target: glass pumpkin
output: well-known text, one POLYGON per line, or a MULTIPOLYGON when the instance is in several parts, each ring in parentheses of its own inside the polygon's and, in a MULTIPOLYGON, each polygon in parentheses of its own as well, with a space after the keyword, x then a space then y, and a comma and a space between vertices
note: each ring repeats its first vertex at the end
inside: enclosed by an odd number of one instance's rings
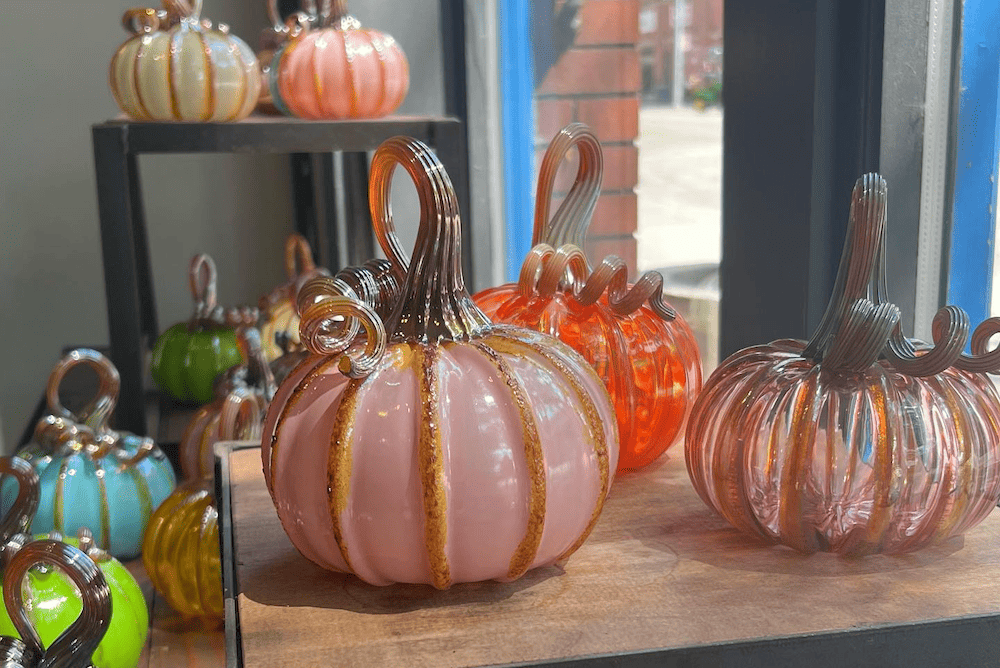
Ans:
MULTIPOLYGON (((108 423, 116 403, 119 387, 118 372, 107 358, 92 349, 78 349, 71 352, 58 363, 49 377, 46 394, 50 414, 37 423, 32 442, 17 454, 35 467, 40 479, 40 502, 31 524, 31 530, 36 533, 55 531, 72 534, 83 528, 93 530, 98 547, 123 560, 138 556, 143 532, 151 513, 175 487, 175 477, 170 463, 151 439, 111 430, 108 423), (66 373, 78 365, 88 366, 97 372, 99 385, 96 397, 77 413, 72 413, 59 402, 59 387, 66 373)), ((13 502, 14 490, 8 483, 3 485, 3 504, 6 509, 13 502)))
POLYGON ((132 35, 117 51, 111 60, 109 81, 115 99, 121 109, 133 119, 143 121, 234 121, 247 117, 256 106, 261 87, 261 75, 257 59, 249 45, 239 38, 229 34, 228 26, 220 23, 214 30, 210 21, 200 18, 202 0, 163 0, 164 10, 133 9, 126 12, 121 23, 132 35))
POLYGON ((222 426, 228 421, 227 414, 235 411, 237 417, 252 408, 243 405, 247 396, 252 402, 256 417, 252 422, 257 426, 247 434, 245 440, 257 440, 260 436, 260 422, 276 389, 274 378, 264 353, 259 332, 254 328, 240 328, 238 335, 248 361, 228 370, 217 378, 215 391, 216 397, 212 402, 200 408, 187 426, 180 442, 180 454, 182 477, 187 480, 214 477, 214 445, 221 440, 222 426), (234 393, 238 389, 243 389, 243 393, 234 393))
POLYGON ((900 331, 898 307, 887 302, 885 280, 885 182, 873 173, 859 180, 853 192, 847 240, 834 292, 820 327, 810 341, 782 340, 741 350, 724 361, 708 380, 694 407, 686 434, 686 459, 690 477, 702 499, 740 530, 806 553, 825 551, 848 555, 909 552, 962 533, 984 519, 1000 499, 1000 398, 984 371, 1000 369, 1000 352, 986 352, 988 338, 1000 331, 1000 318, 981 323, 972 337, 973 356, 962 354, 970 329, 967 315, 955 306, 944 307, 933 320, 934 347, 905 338, 900 331))
POLYGON ((261 454, 265 477, 284 529, 302 554, 323 568, 351 573, 371 584, 424 583, 443 589, 460 582, 517 579, 529 569, 566 559, 583 543, 595 524, 609 490, 619 452, 614 415, 606 390, 585 360, 557 340, 533 331, 492 324, 468 297, 460 269, 460 221, 455 194, 443 166, 423 143, 399 136, 383 143, 373 156, 370 199, 376 234, 402 285, 384 324, 371 305, 337 291, 337 279, 315 278, 300 291, 301 336, 314 355, 298 366, 279 388, 266 417, 261 454), (388 202, 391 175, 400 163, 417 184, 421 215, 414 260, 411 265, 396 240, 388 202), (353 336, 363 326, 363 338, 353 336))
POLYGON ((214 394, 214 380, 219 374, 244 361, 234 328, 241 325, 256 325, 257 309, 223 309, 217 305, 216 290, 216 267, 210 256, 200 253, 192 259, 189 274, 189 284, 195 303, 195 311, 190 321, 175 324, 159 336, 152 350, 150 367, 152 378, 159 388, 175 399, 203 404, 211 401, 214 394))
MULTIPOLYGON (((90 531, 81 528, 76 539, 66 538, 55 532, 41 538, 63 542, 68 552, 76 554, 74 561, 96 563, 110 593, 115 610, 106 612, 110 623, 85 656, 92 656, 95 668, 131 668, 136 665, 148 632, 148 615, 143 594, 131 574, 116 560, 95 546, 90 531)), ((57 648, 56 638, 70 627, 94 592, 84 587, 70 575, 51 570, 30 569, 26 574, 25 600, 16 608, 24 611, 43 647, 57 648)), ((26 532, 39 501, 39 478, 30 464, 17 457, 2 457, 0 461, 0 474, 13 477, 17 484, 17 498, 7 510, 0 533, 0 562, 5 572, 4 592, 9 592, 7 576, 20 560, 37 545, 26 532)), ((0 635, 23 637, 24 627, 18 625, 17 615, 12 615, 8 606, 6 613, 0 610, 0 635)), ((21 583, 22 576, 14 576, 14 582, 21 583)))
POLYGON ((305 238, 297 234, 291 234, 286 241, 285 250, 285 268, 288 281, 259 299, 262 323, 260 329, 264 353, 268 361, 273 361, 286 352, 299 348, 298 324, 299 318, 295 308, 295 301, 298 290, 306 281, 317 276, 330 275, 327 269, 315 265, 312 250, 305 238), (285 345, 280 344, 283 336, 285 345))
POLYGON ((319 13, 299 12, 290 19, 289 40, 275 52, 270 69, 270 90, 272 102, 279 110, 302 118, 336 120, 377 118, 385 116, 396 110, 405 98, 409 85, 409 65, 403 50, 392 37, 376 30, 362 29, 360 22, 347 14, 346 0, 323 0, 319 13))
MULTIPOLYGON (((142 553, 144 566, 150 581, 171 607, 184 617, 201 619, 208 626, 218 625, 224 618, 217 505, 214 499, 212 477, 210 473, 200 477, 188 478, 169 496, 153 515, 145 533, 142 553)), ((219 440, 249 440, 260 435, 262 415, 254 392, 245 387, 237 387, 230 394, 219 418, 219 440)))
POLYGON ((78 668, 137 665, 139 658, 138 651, 131 664, 109 663, 98 658, 107 643, 103 640, 114 623, 112 613, 112 593, 101 569, 85 554, 75 547, 53 540, 40 540, 27 544, 10 562, 3 576, 5 619, 13 619, 13 625, 8 621, 3 626, 13 630, 16 626, 18 637, 7 633, 0 639, 0 660, 5 668, 40 668, 44 666, 58 666, 62 668, 78 668), (39 606, 32 587, 56 581, 65 583, 65 595, 77 604, 74 613, 66 619, 61 632, 50 636, 46 631, 48 624, 44 620, 53 610, 39 606), (31 594, 25 597, 25 589, 31 594))
POLYGON ((596 136, 583 124, 570 124, 553 139, 543 160, 538 183, 533 241, 535 246, 523 265, 519 282, 485 290, 473 296, 478 306, 494 321, 529 328, 557 337, 585 357, 605 383, 617 411, 621 452, 618 465, 620 473, 648 465, 679 440, 686 417, 701 386, 701 361, 693 333, 683 318, 662 302, 662 279, 657 272, 646 273, 634 287, 626 284, 627 269, 621 260, 611 255, 592 273, 581 250, 601 186, 602 152, 596 136), (575 183, 553 217, 548 221, 555 176, 569 149, 577 146, 580 159, 575 183))

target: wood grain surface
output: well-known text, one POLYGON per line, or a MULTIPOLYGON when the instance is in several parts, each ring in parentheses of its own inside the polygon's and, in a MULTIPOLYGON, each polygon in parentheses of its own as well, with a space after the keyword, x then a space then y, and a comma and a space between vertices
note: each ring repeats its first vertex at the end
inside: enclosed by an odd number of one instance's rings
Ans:
POLYGON ((258 449, 235 451, 229 456, 240 594, 238 598, 245 667, 254 668, 277 665, 400 666, 480 666, 742 640, 1000 612, 1000 513, 996 512, 966 536, 912 555, 849 560, 825 554, 806 556, 744 537, 703 505, 688 481, 680 450, 645 471, 617 478, 601 519, 589 541, 562 567, 534 570, 516 582, 458 585, 445 592, 422 586, 371 587, 353 577, 326 572, 302 557, 284 535, 263 481, 258 449))

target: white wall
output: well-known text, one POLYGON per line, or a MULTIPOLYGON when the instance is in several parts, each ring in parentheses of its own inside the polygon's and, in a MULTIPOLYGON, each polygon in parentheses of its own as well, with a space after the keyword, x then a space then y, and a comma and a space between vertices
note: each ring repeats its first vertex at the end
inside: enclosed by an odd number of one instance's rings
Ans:
MULTIPOLYGON (((3 441, 13 448, 63 346, 74 344, 105 345, 108 338, 90 130, 91 125, 119 114, 108 88, 107 69, 112 53, 127 36, 119 25, 122 11, 138 4, 135 0, 92 0, 80 6, 60 0, 7 0, 0 30, 0 52, 5 66, 0 70, 0 257, 0 309, 8 324, 0 337, 5 359, 0 384, 3 441)), ((187 317, 191 308, 185 273, 190 257, 197 252, 212 253, 220 269, 220 299, 225 303, 256 302, 258 296, 282 279, 281 246, 292 225, 287 159, 281 156, 207 155, 198 156, 147 156, 140 159, 160 327, 187 317)), ((404 4, 357 0, 350 7, 364 25, 388 31, 401 43, 411 63, 411 90, 399 113, 440 113, 443 109, 438 0, 413 0, 404 4)), ((232 31, 256 47, 258 31, 267 26, 263 0, 205 0, 204 16, 230 24, 232 31)))

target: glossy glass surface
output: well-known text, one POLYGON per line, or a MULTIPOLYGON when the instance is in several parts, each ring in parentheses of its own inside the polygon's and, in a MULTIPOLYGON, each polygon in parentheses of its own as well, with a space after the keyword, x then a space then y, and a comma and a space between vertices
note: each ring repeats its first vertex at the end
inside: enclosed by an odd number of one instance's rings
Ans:
POLYGON ((403 102, 409 86, 409 67, 405 54, 392 37, 374 30, 330 28, 309 31, 292 41, 276 54, 271 70, 273 98, 275 106, 303 118, 322 119, 378 118, 391 113, 403 102))
POLYGON ((222 621, 223 609, 218 527, 218 514, 210 491, 211 481, 202 480, 183 483, 157 510, 151 519, 143 544, 143 564, 154 587, 178 613, 186 617, 201 618, 212 625, 222 621))
POLYGON ((209 403, 213 396, 213 382, 220 373, 242 362, 243 358, 235 333, 230 328, 214 328, 203 331, 189 331, 189 323, 178 323, 161 334, 153 349, 151 359, 151 374, 158 387, 178 400, 209 403))
MULTIPOLYGON (((91 529, 96 544, 117 558, 130 559, 139 555, 143 534, 154 509, 171 493, 176 483, 173 470, 169 462, 159 450, 135 463, 122 463, 135 455, 142 440, 130 435, 119 440, 120 448, 100 457, 85 449, 68 448, 54 452, 35 444, 30 444, 17 454, 29 462, 40 475, 40 503, 31 525, 31 530, 42 534, 54 530, 67 534, 74 534, 81 528, 91 529)), ((5 480, 2 489, 2 503, 4 511, 13 503, 17 488, 11 480, 5 480)))
POLYGON ((352 573, 371 584, 424 583, 442 589, 461 582, 519 579, 528 569, 567 559, 588 537, 602 510, 619 457, 613 406, 600 380, 583 358, 554 338, 530 330, 494 324, 475 306, 464 286, 460 262, 460 222, 455 195, 443 166, 424 144, 402 137, 388 140, 374 154, 370 187, 374 230, 400 282, 392 291, 370 290, 371 304, 346 296, 346 282, 320 277, 304 285, 299 296, 302 340, 313 354, 293 369, 272 400, 265 423, 261 451, 264 474, 284 530, 303 555, 326 569, 352 573), (389 182, 398 164, 415 180, 421 203, 420 227, 412 267, 399 245, 388 212, 389 182), (383 297, 395 304, 384 324, 377 312, 383 297))
POLYGON ((687 414, 701 386, 700 359, 693 333, 679 314, 672 322, 664 320, 645 306, 626 316, 615 315, 607 306, 606 296, 590 306, 583 306, 570 295, 557 293, 550 297, 520 295, 516 283, 482 291, 473 297, 478 305, 493 321, 529 328, 558 338, 582 355, 593 367, 609 392, 617 415, 621 453, 618 465, 619 473, 648 465, 679 440, 687 414))
POLYGON ((116 101, 123 111, 135 120, 178 121, 234 121, 248 116, 256 106, 261 87, 261 74, 256 57, 248 45, 239 38, 222 31, 207 28, 196 19, 161 26, 154 21, 125 42, 113 56, 110 67, 110 85, 116 101))
MULTIPOLYGON (((133 668, 138 665, 140 654, 147 637, 149 626, 148 613, 142 592, 135 580, 125 567, 115 559, 98 560, 97 564, 111 590, 112 608, 111 625, 92 657, 94 668, 133 668)), ((76 586, 60 570, 47 566, 37 566, 28 573, 22 588, 26 612, 46 648, 77 619, 82 609, 82 602, 76 586)), ((0 635, 19 637, 6 611, 0 606, 0 635)), ((78 546, 78 540, 66 539, 67 543, 78 546)))
POLYGON ((802 357, 803 342, 782 341, 741 351, 724 362, 708 381, 694 409, 686 436, 688 470, 701 498, 740 529, 805 552, 826 551, 853 555, 908 552, 960 534, 984 519, 1000 499, 1000 398, 986 377, 952 369, 928 378, 910 378, 881 363, 864 372, 831 372, 802 357))

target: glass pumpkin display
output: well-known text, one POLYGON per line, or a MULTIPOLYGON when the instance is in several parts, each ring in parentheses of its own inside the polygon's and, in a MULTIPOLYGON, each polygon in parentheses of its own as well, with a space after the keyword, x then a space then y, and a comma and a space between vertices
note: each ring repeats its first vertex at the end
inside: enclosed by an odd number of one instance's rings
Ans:
MULTIPOLYGON (((144 566, 150 581, 171 607, 184 617, 201 619, 208 627, 218 625, 224 618, 217 505, 213 493, 212 473, 197 477, 186 478, 153 514, 145 533, 142 553, 144 566)), ((230 393, 219 419, 219 440, 248 440, 260 434, 262 417, 257 398, 247 387, 237 387, 230 393)))
POLYGON ((311 249, 306 239, 299 234, 291 234, 286 241, 285 250, 285 266, 287 281, 259 299, 259 307, 261 315, 261 339, 265 355, 268 361, 273 361, 286 352, 300 348, 298 332, 299 318, 295 308, 295 302, 298 288, 313 277, 330 274, 325 268, 316 267, 311 249), (282 347, 280 340, 284 336, 282 347))
POLYGON ((26 544, 9 563, 3 577, 5 619, 14 621, 3 626, 17 629, 17 636, 6 633, 0 638, 0 660, 5 668, 36 668, 56 666, 63 668, 104 668, 111 665, 132 667, 138 664, 138 651, 131 664, 109 663, 98 658, 106 644, 103 639, 113 625, 112 606, 112 593, 101 569, 85 554, 75 547, 53 540, 40 540, 26 544), (65 620, 60 633, 52 636, 46 632, 51 609, 39 606, 32 588, 37 584, 56 580, 64 582, 67 589, 66 595, 77 603, 75 612, 65 620), (26 598, 25 589, 31 593, 26 598))
POLYGON ((627 285, 627 267, 618 257, 610 256, 592 273, 581 249, 601 187, 602 151, 596 136, 583 124, 570 124, 556 135, 542 162, 537 191, 533 242, 535 246, 523 264, 519 282, 485 290, 473 296, 477 304, 492 320, 528 328, 557 337, 586 358, 604 382, 612 398, 618 419, 620 449, 618 472, 633 470, 651 463, 679 440, 685 420, 701 385, 701 361, 694 335, 687 323, 662 301, 662 279, 657 272, 648 272, 633 286, 627 285), (575 183, 550 221, 549 213, 556 174, 568 151, 576 146, 580 157, 575 183))
MULTIPOLYGON (((136 581, 123 565, 95 546, 91 532, 80 528, 77 539, 65 538, 57 532, 52 532, 41 538, 65 542, 68 551, 79 555, 78 561, 95 562, 106 583, 115 608, 107 613, 111 624, 85 656, 92 656, 95 668, 133 668, 137 663, 148 632, 148 615, 144 597, 136 581)), ((57 648, 57 639, 79 615, 93 593, 65 574, 50 570, 33 569, 28 572, 23 603, 17 607, 24 611, 43 647, 57 648)), ((0 565, 8 575, 19 559, 35 545, 27 530, 39 502, 39 477, 29 463, 17 457, 2 457, 0 461, 0 474, 12 477, 17 486, 17 498, 6 511, 0 533, 0 565)), ((24 629, 7 607, 7 614, 0 610, 0 634, 24 638, 24 629)), ((5 578, 4 593, 10 592, 5 578)), ((19 584, 23 578, 18 576, 13 580, 19 584)))
POLYGON ((362 29, 360 22, 347 14, 346 0, 323 0, 319 11, 297 12, 289 21, 288 39, 274 54, 270 68, 270 90, 272 103, 280 110, 302 118, 334 120, 376 118, 385 116, 396 110, 405 98, 409 85, 409 65, 403 50, 392 37, 376 30, 362 29))
MULTIPOLYGON (((76 349, 65 356, 54 368, 49 378, 46 391, 49 414, 38 422, 32 441, 17 454, 35 467, 40 479, 40 502, 31 524, 34 533, 58 532, 74 534, 81 528, 93 530, 98 547, 123 560, 138 556, 145 526, 152 512, 175 487, 176 481, 171 464, 151 439, 111 430, 108 423, 115 406, 119 389, 119 373, 105 356, 91 349, 76 349), (88 366, 97 372, 99 384, 95 398, 76 414, 60 404, 59 387, 66 373, 78 365, 88 366)), ((3 487, 3 506, 8 508, 15 498, 12 486, 6 482, 3 487)))
POLYGON ((244 41, 230 34, 227 26, 221 23, 213 30, 211 22, 200 17, 203 0, 163 0, 164 10, 148 8, 128 10, 121 23, 132 35, 117 51, 111 60, 109 81, 115 99, 121 109, 133 119, 143 121, 234 121, 247 117, 256 106, 261 87, 261 75, 257 59, 252 50, 244 41))
POLYGON ((586 361, 560 341, 533 331, 492 324, 474 304, 465 288, 460 265, 460 218, 455 194, 443 166, 423 143, 398 136, 383 143, 374 154, 371 175, 372 218, 379 241, 401 282, 385 323, 369 304, 347 296, 339 279, 315 278, 300 291, 301 336, 313 355, 295 369, 278 390, 266 417, 261 454, 265 477, 283 527, 301 553, 323 568, 354 574, 371 584, 424 583, 443 589, 460 582, 517 579, 529 569, 566 559, 582 544, 596 523, 609 489, 618 457, 617 432, 608 393, 586 361), (396 238, 388 202, 391 175, 399 163, 416 182, 420 203, 420 223, 413 263, 409 263, 396 238), (350 348, 360 327, 365 334, 350 348))
POLYGON ((244 406, 247 396, 253 403, 257 416, 254 422, 257 428, 246 435, 246 440, 257 440, 260 436, 260 422, 276 389, 274 378, 270 366, 265 358, 260 335, 256 328, 249 327, 239 329, 238 335, 248 361, 226 371, 217 379, 214 400, 197 411, 186 428, 179 445, 182 475, 185 480, 212 478, 214 470, 214 444, 221 440, 222 425, 226 423, 228 412, 250 410, 244 406), (238 389, 243 389, 244 393, 234 393, 238 389))
POLYGON ((953 305, 940 310, 933 321, 934 346, 903 337, 899 324, 899 309, 886 300, 885 261, 885 181, 871 173, 859 180, 852 194, 848 235, 833 295, 820 326, 809 342, 785 339, 739 351, 724 361, 708 380, 695 404, 686 433, 686 461, 691 480, 704 501, 739 529, 806 553, 826 551, 847 555, 908 552, 959 535, 985 518, 1000 499, 1000 398, 984 372, 1000 369, 1000 350, 986 351, 988 339, 1000 331, 1000 319, 992 318, 979 325, 971 339, 973 356, 962 353, 970 330, 968 315, 953 305))
POLYGON ((207 254, 199 254, 192 259, 189 274, 189 284, 195 303, 195 312, 189 321, 175 324, 161 334, 153 347, 150 366, 152 378, 159 388, 175 399, 203 404, 210 402, 214 394, 214 380, 219 374, 244 361, 234 328, 243 325, 255 325, 258 318, 256 309, 224 309, 217 305, 216 288, 217 275, 214 261, 207 254))

